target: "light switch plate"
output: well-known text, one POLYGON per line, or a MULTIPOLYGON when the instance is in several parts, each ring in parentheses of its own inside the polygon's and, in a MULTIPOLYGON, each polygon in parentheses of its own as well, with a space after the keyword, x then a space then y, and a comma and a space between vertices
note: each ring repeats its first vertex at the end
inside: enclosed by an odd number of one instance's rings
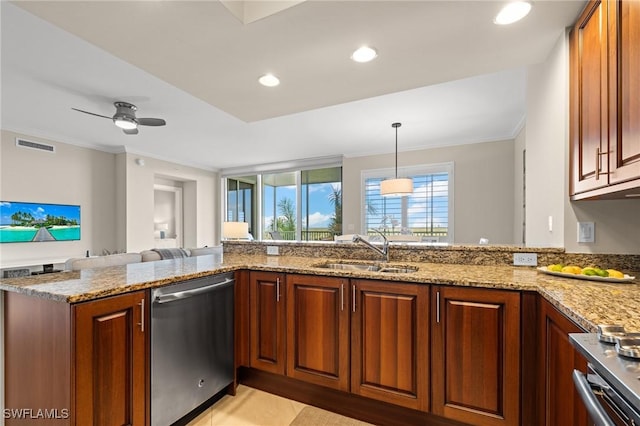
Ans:
POLYGON ((267 255, 275 255, 275 256, 279 255, 279 247, 277 246, 268 246, 266 247, 267 251, 267 255))
POLYGON ((577 222, 577 243, 595 243, 595 226, 594 222, 577 222))

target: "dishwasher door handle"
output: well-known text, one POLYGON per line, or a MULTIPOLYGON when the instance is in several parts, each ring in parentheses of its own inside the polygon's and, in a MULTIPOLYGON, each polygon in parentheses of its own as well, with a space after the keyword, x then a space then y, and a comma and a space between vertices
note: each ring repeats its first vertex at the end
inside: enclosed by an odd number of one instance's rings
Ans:
POLYGON ((187 298, 222 288, 234 283, 235 280, 232 278, 224 281, 206 286, 184 291, 172 293, 162 295, 155 298, 154 303, 161 304, 167 303, 187 298))

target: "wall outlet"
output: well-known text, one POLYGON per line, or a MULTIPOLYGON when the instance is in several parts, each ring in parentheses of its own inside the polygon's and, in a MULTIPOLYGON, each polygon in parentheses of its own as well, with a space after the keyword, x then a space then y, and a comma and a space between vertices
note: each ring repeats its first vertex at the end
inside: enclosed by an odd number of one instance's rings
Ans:
POLYGON ((577 243, 595 243, 595 226, 594 222, 577 222, 577 243))
POLYGON ((278 256, 279 254, 279 247, 277 246, 268 246, 266 247, 267 251, 267 255, 271 255, 278 256))
POLYGON ((537 253, 513 253, 513 266, 537 266, 537 253))

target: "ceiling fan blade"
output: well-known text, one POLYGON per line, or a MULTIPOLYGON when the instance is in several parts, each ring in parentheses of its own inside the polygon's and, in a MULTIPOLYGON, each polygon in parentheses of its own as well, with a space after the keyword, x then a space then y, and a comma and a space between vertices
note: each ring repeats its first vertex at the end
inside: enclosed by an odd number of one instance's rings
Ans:
POLYGON ((164 119, 154 118, 137 118, 137 121, 139 125, 153 126, 162 126, 166 125, 166 121, 164 119))
POLYGON ((123 129, 123 132, 128 135, 134 135, 138 134, 138 129, 136 128, 132 129, 123 129))
POLYGON ((102 115, 86 111, 74 108, 70 108, 73 110, 91 115, 97 116, 99 117, 106 118, 111 120, 113 118, 111 117, 102 115))

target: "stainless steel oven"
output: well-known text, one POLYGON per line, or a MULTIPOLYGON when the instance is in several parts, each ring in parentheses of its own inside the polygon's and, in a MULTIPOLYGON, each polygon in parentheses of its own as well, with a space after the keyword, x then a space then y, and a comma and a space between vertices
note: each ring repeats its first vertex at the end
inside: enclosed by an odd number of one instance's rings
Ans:
POLYGON ((635 334, 624 331, 623 327, 611 325, 600 325, 597 333, 577 333, 568 335, 573 346, 588 360, 588 369, 586 374, 577 370, 573 371, 573 379, 575 386, 587 409, 592 423, 598 426, 608 426, 629 425, 640 426, 640 361, 631 350, 635 347, 628 343, 637 343, 628 337, 635 334))
POLYGON ((574 370, 573 375, 574 383, 588 411, 590 418, 594 425, 599 426, 640 426, 640 414, 601 376, 596 372, 590 363, 586 375, 578 370, 574 370))

